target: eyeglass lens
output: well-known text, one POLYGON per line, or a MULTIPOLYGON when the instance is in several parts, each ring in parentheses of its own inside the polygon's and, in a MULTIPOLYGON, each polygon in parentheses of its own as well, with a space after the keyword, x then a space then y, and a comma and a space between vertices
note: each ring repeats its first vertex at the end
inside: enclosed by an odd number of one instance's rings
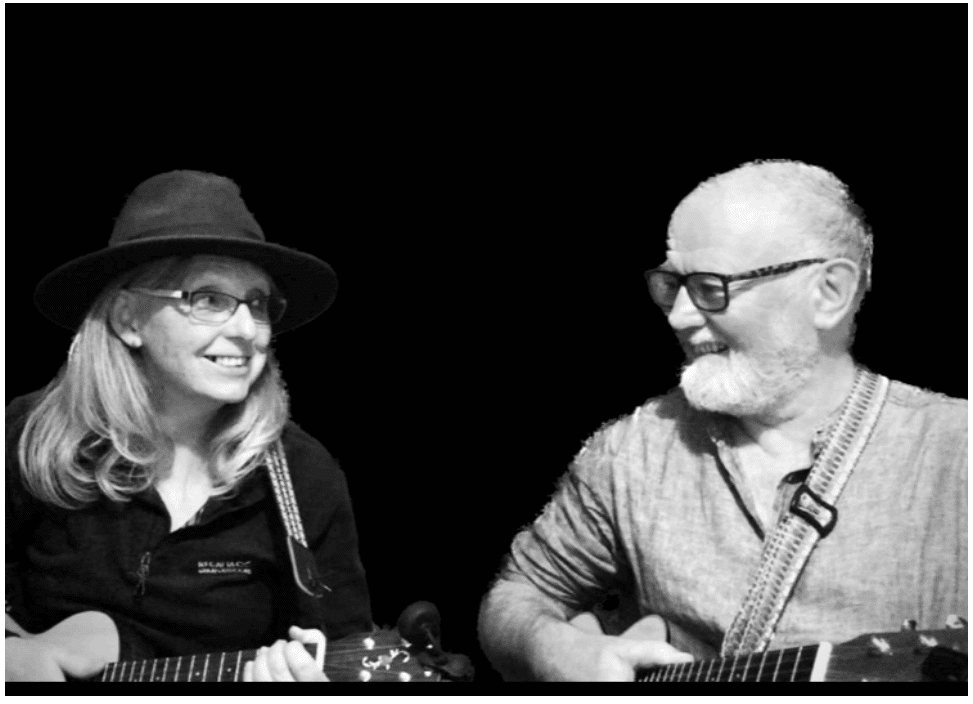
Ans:
MULTIPOLYGON (((235 297, 223 293, 202 291, 194 293, 191 297, 191 310, 194 317, 207 322, 224 322, 230 319, 235 312, 239 302, 235 297)), ((284 301, 276 297, 258 297, 245 301, 255 322, 270 323, 279 321, 283 314, 284 308, 284 301)))
MULTIPOLYGON (((685 285, 693 303, 701 309, 714 311, 723 309, 726 305, 726 290, 723 283, 718 277, 704 273, 696 273, 685 276, 685 285)), ((676 274, 662 271, 651 272, 648 278, 650 292, 655 303, 664 309, 670 309, 674 306, 683 278, 676 274)))

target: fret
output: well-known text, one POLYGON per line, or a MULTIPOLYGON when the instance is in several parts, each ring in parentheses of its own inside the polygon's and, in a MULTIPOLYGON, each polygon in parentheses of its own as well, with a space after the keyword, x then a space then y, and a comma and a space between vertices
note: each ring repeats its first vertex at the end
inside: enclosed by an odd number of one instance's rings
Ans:
POLYGON ((173 681, 180 681, 180 675, 181 657, 183 656, 178 656, 176 661, 175 668, 174 677, 173 681))
POLYGON ((738 662, 739 656, 738 654, 733 656, 733 662, 730 669, 729 677, 728 681, 733 682, 736 674, 736 670, 738 662))
POLYGON ((681 663, 676 667, 678 667, 679 673, 677 681, 688 681, 688 671, 690 668, 687 663, 681 663), (687 678, 683 679, 684 675, 687 678))
POLYGON ((239 681, 239 676, 242 657, 242 651, 239 651, 237 655, 237 664, 236 669, 233 680, 234 682, 239 681))
POLYGON ((798 663, 800 662, 802 647, 799 647, 796 654, 794 666, 790 681, 796 681, 795 677, 796 677, 798 663))
POLYGON ((164 661, 164 669, 162 675, 162 680, 160 681, 167 681, 166 676, 167 671, 169 662, 169 658, 165 658, 164 661))
POLYGON ((742 681, 748 681, 748 674, 753 655, 752 651, 748 656, 745 664, 742 676, 742 681))
POLYGON ((206 681, 206 676, 208 668, 209 658, 209 654, 205 655, 205 656, 203 672, 202 676, 201 681, 206 681))
POLYGON ((102 681, 113 681, 114 672, 116 668, 116 663, 110 663, 105 669, 102 679, 102 681))
POLYGON ((216 681, 222 681, 223 672, 223 668, 226 652, 221 653, 220 662, 216 681))
POLYGON ((151 671, 149 680, 152 682, 156 681, 155 678, 155 674, 157 663, 157 659, 152 660, 152 669, 151 671))
POLYGON ((761 677, 766 660, 767 656, 767 652, 766 649, 763 653, 760 664, 757 674, 756 681, 761 681, 761 677))
POLYGON ((780 665, 782 660, 784 651, 778 651, 777 656, 777 662, 773 674, 772 681, 777 681, 779 670, 780 665))
POLYGON ((193 682, 193 672, 195 659, 195 655, 192 655, 189 665, 186 681, 193 682))
POLYGON ((720 667, 716 677, 716 681, 722 681, 721 676, 722 678, 723 667, 726 660, 725 658, 721 658, 720 661, 720 667))
POLYGON ((142 667, 140 672, 139 679, 140 682, 144 682, 144 679, 145 669, 148 661, 144 660, 142 662, 142 667))
POLYGON ((717 660, 711 660, 710 663, 708 670, 707 669, 706 681, 711 681, 710 679, 713 667, 716 661, 717 660))

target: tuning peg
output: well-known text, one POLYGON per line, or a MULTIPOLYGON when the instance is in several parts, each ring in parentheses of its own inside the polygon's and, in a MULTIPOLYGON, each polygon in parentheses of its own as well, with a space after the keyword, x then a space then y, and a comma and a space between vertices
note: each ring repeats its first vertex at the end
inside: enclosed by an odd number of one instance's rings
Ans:
POLYGON ((440 641, 441 617, 437 607, 429 601, 420 601, 412 604, 403 611, 397 622, 397 628, 402 637, 424 649, 441 650, 440 641))
POLYGON ((412 604, 403 611, 397 622, 398 631, 403 638, 421 649, 418 660, 425 666, 436 670, 451 680, 466 681, 473 680, 474 668, 469 658, 463 655, 447 653, 443 651, 440 640, 441 617, 437 607, 430 602, 420 601, 412 604))
POLYGON ((967 627, 967 621, 966 619, 954 614, 947 616, 946 623, 946 627, 950 629, 961 629, 967 627))

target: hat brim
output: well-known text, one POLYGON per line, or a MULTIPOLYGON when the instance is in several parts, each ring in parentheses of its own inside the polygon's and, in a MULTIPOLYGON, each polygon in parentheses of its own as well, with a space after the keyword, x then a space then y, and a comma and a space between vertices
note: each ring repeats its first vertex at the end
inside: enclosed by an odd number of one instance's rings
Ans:
POLYGON ((34 291, 34 303, 43 315, 57 324, 71 330, 77 330, 98 294, 114 279, 144 263, 169 256, 188 256, 207 254, 239 258, 256 264, 268 274, 279 291, 288 300, 285 314, 273 327, 274 334, 291 330, 314 319, 330 307, 337 293, 337 277, 330 265, 312 255, 272 243, 203 235, 180 235, 182 236, 130 242, 103 249, 73 260, 59 267, 44 277, 34 291))

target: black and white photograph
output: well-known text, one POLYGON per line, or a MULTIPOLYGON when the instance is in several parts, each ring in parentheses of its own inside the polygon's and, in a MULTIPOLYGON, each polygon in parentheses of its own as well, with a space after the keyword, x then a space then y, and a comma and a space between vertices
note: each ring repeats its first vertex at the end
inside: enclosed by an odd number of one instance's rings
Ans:
MULTIPOLYGON (((642 47, 630 27, 621 42, 534 41, 509 30, 515 58, 475 52, 488 41, 450 34, 439 52, 402 41, 396 51, 349 22, 361 44, 279 43, 266 59, 224 55, 228 43, 162 60, 165 43, 122 37, 112 46, 71 36, 82 13, 64 5, 55 36, 36 35, 35 52, 57 60, 8 71, 6 91, 6 680, 11 694, 32 694, 36 682, 292 681, 344 683, 341 694, 363 694, 356 682, 450 682, 449 695, 565 694, 514 683, 639 681, 677 695, 683 682, 870 681, 880 694, 905 682, 965 683, 968 605, 968 297, 966 11, 870 5, 890 23, 850 57, 788 58, 785 40, 664 75, 692 51, 642 47)), ((798 22, 799 6, 765 7, 798 22)), ((134 25, 153 14, 119 9, 134 25)), ((18 6, 7 19, 34 15, 18 6)))

